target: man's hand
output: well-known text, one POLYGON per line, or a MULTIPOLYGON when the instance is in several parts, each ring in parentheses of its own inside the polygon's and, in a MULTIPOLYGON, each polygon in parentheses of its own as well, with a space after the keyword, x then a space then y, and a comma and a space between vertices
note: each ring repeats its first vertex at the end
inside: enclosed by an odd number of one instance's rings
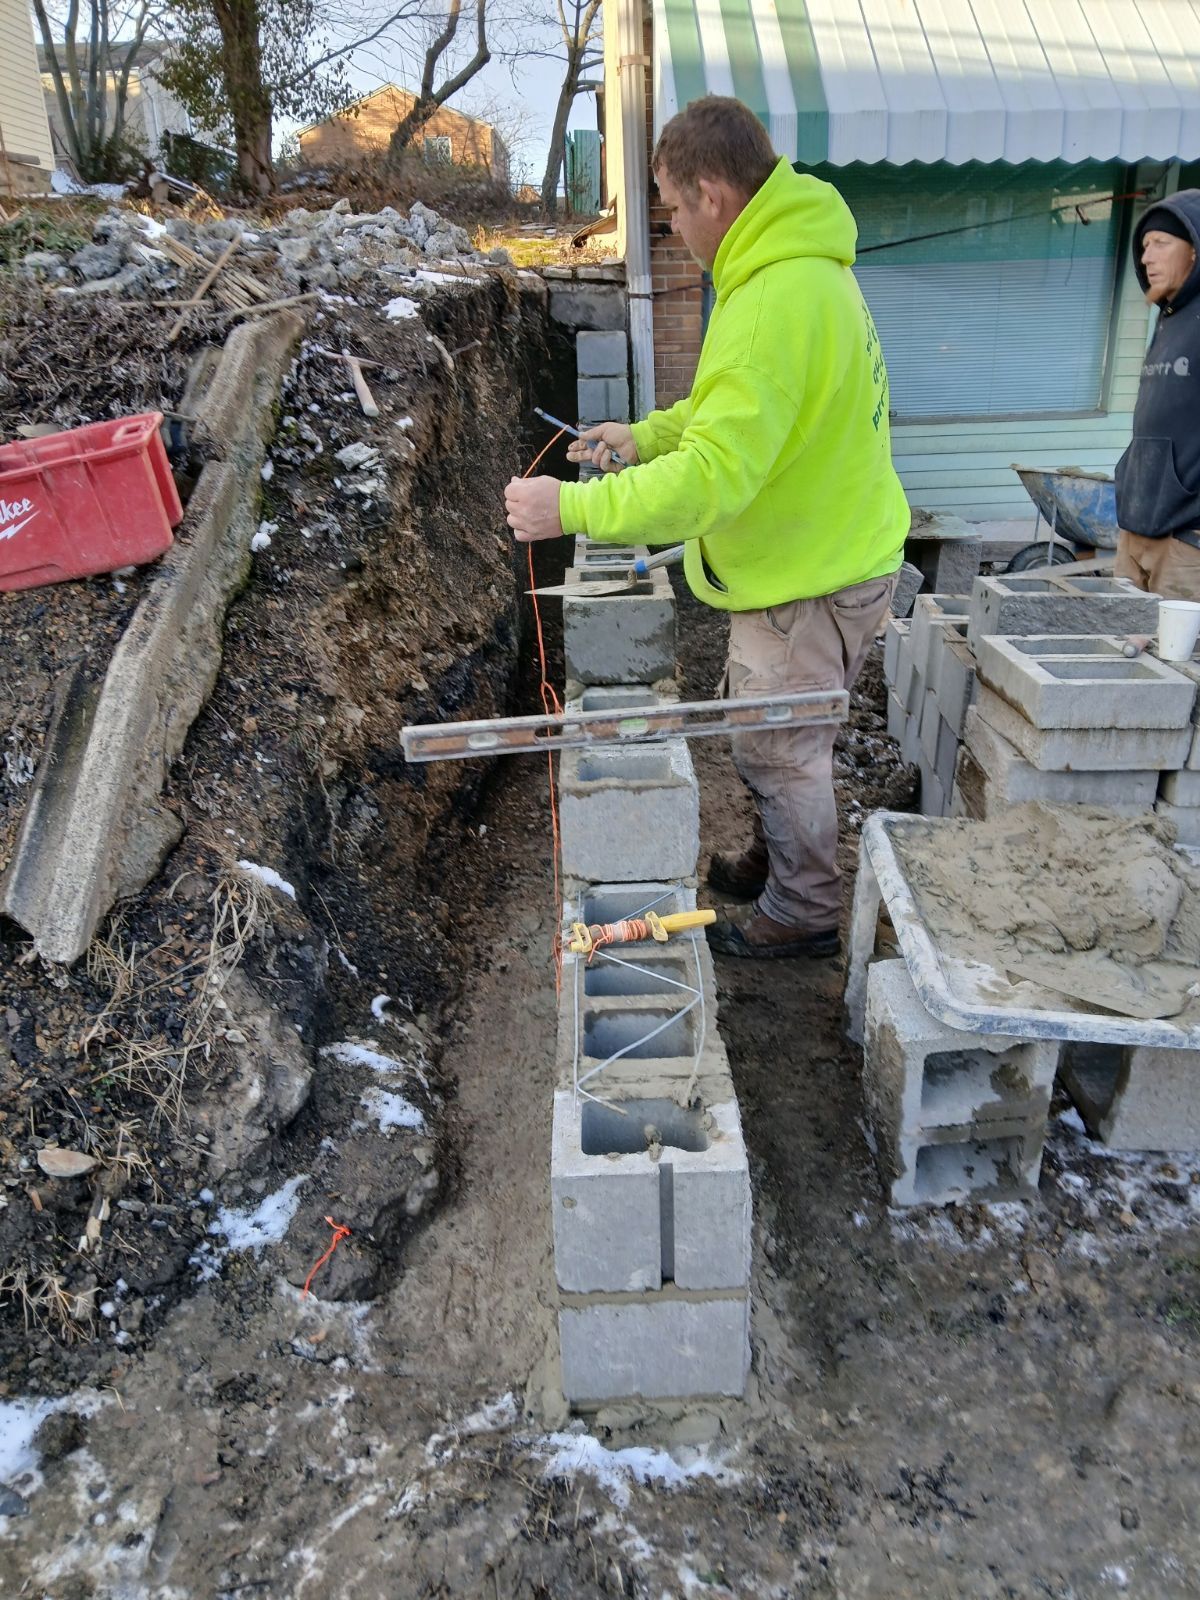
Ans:
POLYGON ((620 456, 622 465, 632 465, 638 463, 638 455, 631 428, 625 423, 607 422, 581 431, 579 439, 572 440, 567 450, 567 460, 578 463, 589 462, 604 471, 620 471, 622 466, 612 461, 614 452, 620 456))
POLYGON ((543 476, 523 479, 512 478, 506 488, 505 497, 508 525, 513 529, 516 541, 527 543, 559 537, 564 534, 559 514, 559 479, 543 476))

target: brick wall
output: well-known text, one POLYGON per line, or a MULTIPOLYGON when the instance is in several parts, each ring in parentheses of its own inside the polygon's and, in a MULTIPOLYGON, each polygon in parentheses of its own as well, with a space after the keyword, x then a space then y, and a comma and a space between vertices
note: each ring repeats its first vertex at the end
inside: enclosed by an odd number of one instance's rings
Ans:
MULTIPOLYGON (((652 169, 649 176, 651 272, 652 276, 655 377, 655 403, 659 408, 669 406, 690 391, 702 340, 702 273, 679 238, 670 233, 668 209, 659 202, 652 169)), ((647 161, 649 165, 653 147, 653 72, 646 72, 646 122, 648 133, 647 161)), ((644 47, 648 56, 653 56, 652 22, 647 18, 644 31, 644 47)))
POLYGON ((702 275, 680 238, 669 233, 669 215, 665 206, 652 199, 650 214, 652 282, 654 297, 654 337, 656 405, 666 407, 690 391, 702 340, 702 275))

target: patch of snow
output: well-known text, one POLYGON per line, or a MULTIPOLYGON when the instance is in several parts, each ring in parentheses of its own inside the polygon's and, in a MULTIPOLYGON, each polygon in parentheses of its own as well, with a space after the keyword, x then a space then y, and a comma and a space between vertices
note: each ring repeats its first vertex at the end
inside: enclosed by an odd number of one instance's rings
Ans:
MULTIPOLYGON (((24 1475, 34 1475, 19 1491, 26 1497, 41 1484, 39 1469, 40 1458, 32 1442, 39 1427, 48 1416, 61 1411, 71 1411, 85 1417, 93 1416, 110 1401, 107 1396, 85 1390, 57 1398, 34 1397, 0 1400, 0 1484, 10 1483, 24 1475)), ((0 1527, 4 1526, 7 1519, 0 1517, 0 1527)))
POLYGON ((869 1216, 862 1212, 857 1210, 852 1214, 852 1219, 855 1227, 861 1229, 869 1226, 870 1221, 869 1216))
POLYGON ((510 1429, 517 1421, 519 1414, 518 1402, 512 1392, 508 1391, 494 1401, 488 1402, 442 1432, 435 1433, 426 1441, 425 1454, 428 1461, 438 1461, 446 1455, 448 1448, 463 1439, 498 1433, 510 1429))
POLYGON ((721 1462, 700 1454, 686 1466, 682 1466, 667 1452, 643 1446, 635 1446, 611 1451, 589 1434, 555 1432, 532 1442, 532 1453, 544 1462, 543 1477, 572 1479, 581 1473, 591 1476, 622 1509, 629 1503, 631 1483, 650 1484, 670 1490, 678 1489, 692 1479, 706 1477, 720 1483, 736 1483, 741 1476, 721 1462))
POLYGON ((386 1078, 402 1081, 411 1073, 427 1088, 428 1084, 421 1066, 414 1062, 406 1062, 380 1052, 372 1040, 365 1045, 346 1041, 324 1046, 319 1053, 348 1066, 363 1066, 386 1078))
POLYGON ((414 424, 414 420, 412 416, 405 416, 394 421, 394 426, 403 430, 411 428, 414 424))
POLYGON ((274 869, 244 859, 237 862, 238 867, 267 886, 278 890, 296 901, 296 892, 293 885, 282 878, 274 869))
POLYGON ((278 523, 264 520, 259 523, 257 530, 250 540, 250 551, 257 553, 271 546, 273 534, 278 531, 278 523))
POLYGON ((381 1130, 385 1133, 396 1127, 409 1128, 423 1132, 426 1126, 424 1114, 399 1094, 369 1087, 360 1098, 360 1103, 370 1116, 376 1120, 381 1130))
POLYGON ((359 970, 354 963, 351 962, 344 952, 339 946, 334 946, 335 953, 343 967, 355 977, 359 977, 359 970))
POLYGON ((1120 1565, 1114 1563, 1105 1566, 1100 1573, 1100 1580, 1120 1590, 1128 1588, 1130 1579, 1127 1569, 1120 1565))
POLYGON ((223 1207, 219 1208, 216 1219, 207 1229, 210 1235, 225 1234, 229 1250, 258 1250, 283 1239, 299 1207, 299 1189, 309 1178, 309 1174, 300 1174, 290 1179, 276 1192, 265 1197, 253 1211, 239 1211, 223 1207))
POLYGON ((371 1013, 374 1018, 381 1021, 385 1019, 385 1011, 392 999, 391 995, 379 994, 374 997, 370 1004, 371 1013))
POLYGON ((268 482, 274 477, 274 463, 268 458, 263 464, 260 470, 261 481, 268 482))
POLYGON ((453 274, 425 269, 419 269, 415 274, 415 281, 438 285, 459 285, 470 284, 471 280, 467 274, 453 274))
POLYGON ((385 315, 390 320, 399 320, 417 317, 419 313, 419 306, 417 302, 405 296, 398 296, 389 301, 384 308, 385 315))

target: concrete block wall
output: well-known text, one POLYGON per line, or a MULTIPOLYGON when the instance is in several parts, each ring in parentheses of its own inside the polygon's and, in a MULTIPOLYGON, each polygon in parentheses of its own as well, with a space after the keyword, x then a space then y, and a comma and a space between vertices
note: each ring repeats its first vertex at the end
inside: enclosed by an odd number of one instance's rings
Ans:
POLYGON ((959 1200, 1032 1198, 1036 1193, 1047 1119, 1059 1052, 1058 1042, 966 1033, 937 1022, 921 1003, 903 960, 879 960, 867 967, 863 1081, 865 1104, 879 1166, 893 1207, 952 1203, 959 1200))
POLYGON ((626 334, 622 331, 580 332, 576 335, 577 397, 578 420, 581 427, 606 421, 630 421, 630 395, 628 371, 628 346, 626 334))
MULTIPOLYGON (((558 768, 564 898, 563 955, 551 1163, 551 1191, 563 1390, 571 1405, 742 1394, 748 1376, 751 1197, 748 1163, 728 1060, 718 1031, 715 974, 703 932, 621 947, 586 958, 567 952, 572 927, 694 908, 699 826, 697 783, 687 741, 668 737, 651 741, 599 743, 563 752, 558 768)), ((624 594, 563 600, 568 710, 626 712, 674 698, 674 596, 664 572, 624 594)), ((579 539, 568 582, 598 582, 627 567, 640 552, 579 539)))

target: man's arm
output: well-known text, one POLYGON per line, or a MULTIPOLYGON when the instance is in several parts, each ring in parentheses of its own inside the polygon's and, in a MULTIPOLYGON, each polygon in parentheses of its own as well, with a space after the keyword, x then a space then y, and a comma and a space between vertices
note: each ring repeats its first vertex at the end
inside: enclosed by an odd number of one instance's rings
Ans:
POLYGON ((633 424, 631 429, 639 460, 645 463, 678 448, 681 437, 691 418, 692 402, 690 394, 678 401, 670 408, 652 411, 641 422, 633 424))
MULTIPOLYGON (((581 532, 600 540, 621 538, 645 543, 666 544, 702 537, 740 516, 774 471, 795 426, 798 400, 758 369, 742 365, 711 374, 690 399, 691 414, 680 435, 677 447, 635 469, 586 483, 559 485, 557 510, 561 528, 568 533, 581 532)), ((678 406, 663 416, 675 416, 678 406)))

